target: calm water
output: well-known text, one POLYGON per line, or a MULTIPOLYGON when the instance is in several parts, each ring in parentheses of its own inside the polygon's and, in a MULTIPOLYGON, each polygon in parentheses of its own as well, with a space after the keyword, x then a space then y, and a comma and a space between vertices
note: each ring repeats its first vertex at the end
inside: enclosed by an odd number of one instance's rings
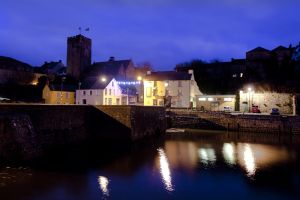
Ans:
POLYGON ((29 167, 11 166, 3 166, 0 171, 0 199, 40 199, 44 200, 69 199, 203 199, 300 199, 300 149, 297 144, 292 144, 288 141, 280 141, 271 136, 260 139, 256 137, 240 138, 225 135, 211 137, 207 136, 166 139, 127 147, 115 147, 103 146, 79 152, 77 147, 62 155, 58 154, 52 155, 40 164, 29 167))

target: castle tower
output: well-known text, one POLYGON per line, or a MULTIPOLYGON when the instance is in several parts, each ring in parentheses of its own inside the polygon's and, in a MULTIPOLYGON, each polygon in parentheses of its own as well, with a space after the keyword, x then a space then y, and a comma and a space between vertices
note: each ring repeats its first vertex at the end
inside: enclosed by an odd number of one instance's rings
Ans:
POLYGON ((80 80, 81 77, 82 79, 82 74, 85 68, 91 65, 91 39, 88 38, 80 34, 72 37, 68 37, 67 44, 67 73, 75 78, 75 79, 80 80))

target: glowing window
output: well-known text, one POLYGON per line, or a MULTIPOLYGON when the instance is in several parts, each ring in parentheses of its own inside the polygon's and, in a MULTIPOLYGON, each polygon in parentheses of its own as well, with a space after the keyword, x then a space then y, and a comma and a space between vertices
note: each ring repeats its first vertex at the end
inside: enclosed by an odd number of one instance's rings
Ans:
POLYGON ((225 103, 226 102, 230 102, 233 101, 233 98, 224 98, 225 103))
POLYGON ((197 100, 202 101, 206 101, 206 98, 200 98, 197 100))
POLYGON ((214 101, 214 98, 208 98, 208 101, 214 101))

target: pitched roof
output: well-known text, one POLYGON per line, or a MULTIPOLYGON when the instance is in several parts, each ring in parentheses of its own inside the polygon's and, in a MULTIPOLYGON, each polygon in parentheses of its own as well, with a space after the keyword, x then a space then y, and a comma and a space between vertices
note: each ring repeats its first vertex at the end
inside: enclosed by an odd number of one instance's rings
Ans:
POLYGON ((78 86, 74 85, 70 85, 62 84, 64 85, 58 84, 50 84, 49 87, 51 91, 64 91, 75 92, 75 90, 76 90, 78 86))
POLYGON ((191 77, 192 75, 186 72, 167 71, 162 71, 160 72, 151 72, 151 74, 146 76, 145 79, 148 80, 158 81, 167 80, 191 80, 191 77))
POLYGON ((289 49, 285 47, 280 45, 280 46, 277 47, 272 50, 273 51, 279 51, 283 50, 287 50, 289 49))
POLYGON ((87 77, 82 83, 80 87, 80 89, 105 89, 108 84, 110 83, 113 78, 112 77, 108 77, 107 76, 106 81, 103 81, 99 80, 99 76, 90 76, 92 77, 87 77))
POLYGON ((95 63, 86 70, 86 76, 97 76, 101 75, 112 76, 116 78, 120 77, 119 73, 122 69, 122 67, 125 71, 132 62, 131 60, 120 60, 116 61, 112 60, 114 61, 101 62, 97 62, 95 63))
POLYGON ((261 47, 256 47, 258 48, 255 48, 247 52, 247 53, 252 52, 265 52, 265 51, 269 52, 269 50, 261 47))
POLYGON ((55 62, 56 61, 52 61, 50 62, 46 62, 40 67, 35 67, 34 70, 35 72, 40 73, 46 73, 44 74, 51 73, 59 73, 65 71, 66 71, 66 67, 64 65, 61 61, 55 62))
POLYGON ((135 95, 137 94, 137 88, 133 85, 125 85, 121 84, 118 86, 120 86, 122 94, 135 95))
POLYGON ((32 66, 29 65, 29 64, 21 62, 21 61, 11 58, 10 57, 0 56, 0 69, 12 70, 21 71, 32 71, 32 66))

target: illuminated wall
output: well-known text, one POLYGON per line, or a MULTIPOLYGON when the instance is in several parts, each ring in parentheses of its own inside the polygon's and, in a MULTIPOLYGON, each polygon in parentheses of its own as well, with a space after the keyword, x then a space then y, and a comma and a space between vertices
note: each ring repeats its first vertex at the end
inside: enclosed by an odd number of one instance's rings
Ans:
POLYGON ((48 85, 46 85, 43 90, 43 99, 44 99, 46 104, 75 104, 75 92, 67 91, 51 91, 48 85))

